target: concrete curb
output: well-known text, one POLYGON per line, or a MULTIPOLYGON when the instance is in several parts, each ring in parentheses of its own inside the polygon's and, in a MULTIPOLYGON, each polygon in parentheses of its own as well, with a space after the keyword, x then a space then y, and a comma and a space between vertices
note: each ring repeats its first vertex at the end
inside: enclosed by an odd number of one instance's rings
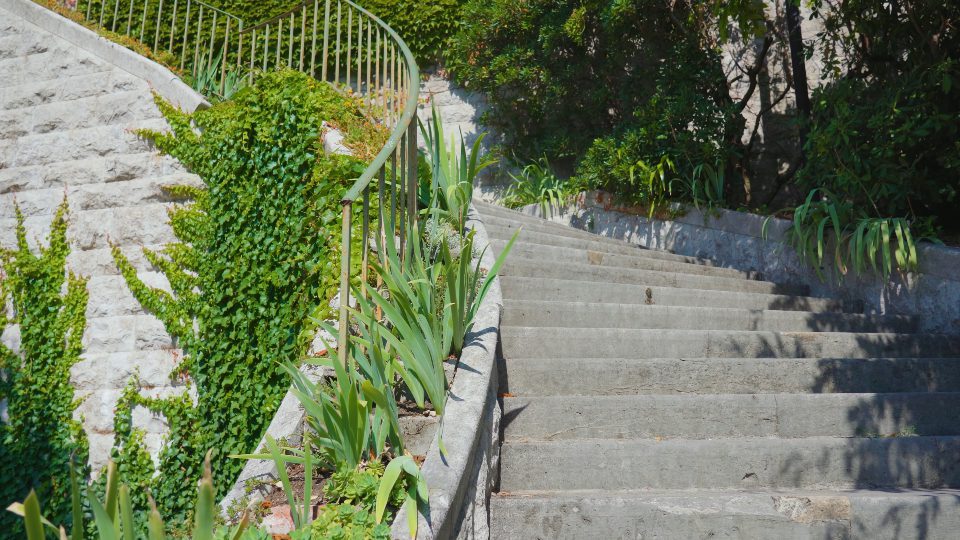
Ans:
MULTIPOLYGON (((468 344, 462 352, 457 373, 450 392, 443 421, 443 439, 448 455, 441 457, 436 437, 422 466, 430 494, 428 517, 420 515, 417 539, 489 538, 489 496, 498 477, 501 409, 497 397, 497 349, 503 302, 498 277, 480 307, 472 332, 465 338, 468 344)), ((489 241, 476 207, 471 206, 467 227, 476 231, 476 245, 487 246, 489 241)), ((406 514, 400 511, 392 526, 392 539, 409 539, 406 514)), ((481 266, 488 269, 494 264, 495 256, 488 248, 481 260, 481 266)))
POLYGON ((200 108, 205 108, 210 105, 205 98, 195 91, 174 74, 162 66, 120 45, 100 36, 94 32, 64 17, 29 0, 0 0, 0 8, 8 11, 39 27, 116 66, 148 82, 159 95, 185 112, 191 113, 200 108))
MULTIPOLYGON (((306 412, 297 397, 292 393, 292 385, 285 395, 255 452, 266 452, 266 436, 269 435, 277 440, 284 440, 291 445, 299 445, 303 434, 306 412)), ((247 490, 247 481, 261 481, 272 486, 279 478, 276 462, 269 460, 251 459, 247 461, 238 477, 219 503, 223 515, 228 515, 227 510, 237 501, 241 501, 246 497, 250 497, 247 506, 252 502, 262 500, 266 494, 262 489, 254 490, 247 490)), ((332 371, 305 363, 300 369, 313 383, 330 376, 332 371)))
MULTIPOLYGON (((866 313, 912 315, 921 316, 921 332, 960 334, 960 276, 955 269, 960 266, 960 249, 925 243, 918 245, 920 273, 901 276, 895 274, 885 281, 872 274, 860 276, 847 275, 840 285, 830 280, 822 281, 808 264, 801 261, 794 250, 784 242, 784 234, 791 222, 781 219, 771 219, 767 227, 768 237, 764 239, 762 233, 765 216, 727 210, 702 211, 686 206, 684 215, 667 219, 650 218, 638 209, 617 206, 609 194, 598 192, 580 193, 573 204, 543 216, 539 205, 529 205, 518 210, 525 216, 540 217, 599 235, 654 249, 666 250, 680 255, 709 258, 717 266, 755 272, 765 280, 778 283, 810 286, 810 296, 837 298, 854 303, 862 302, 866 313)), ((826 264, 822 270, 828 277, 834 268, 826 264)))

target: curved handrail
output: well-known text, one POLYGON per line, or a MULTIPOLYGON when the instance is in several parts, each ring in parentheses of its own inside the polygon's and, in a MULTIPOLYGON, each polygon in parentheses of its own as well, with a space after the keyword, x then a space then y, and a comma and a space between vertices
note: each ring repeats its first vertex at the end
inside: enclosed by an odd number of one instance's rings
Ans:
POLYGON ((375 15, 350 0, 343 0, 353 6, 377 23, 394 39, 403 55, 409 72, 407 81, 417 81, 417 84, 409 84, 407 97, 400 119, 383 149, 378 154, 360 177, 342 199, 343 203, 356 201, 372 179, 380 167, 384 166, 387 159, 400 142, 401 138, 415 116, 418 104, 419 90, 419 69, 413 54, 402 38, 388 25, 375 15))

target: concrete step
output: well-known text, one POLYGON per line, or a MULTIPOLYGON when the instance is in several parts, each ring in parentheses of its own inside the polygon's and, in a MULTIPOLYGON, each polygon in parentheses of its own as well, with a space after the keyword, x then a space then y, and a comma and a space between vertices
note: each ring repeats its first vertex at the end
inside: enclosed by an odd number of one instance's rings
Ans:
POLYGON ((814 313, 798 311, 785 311, 611 303, 590 303, 551 301, 523 301, 511 300, 505 304, 502 324, 510 326, 646 329, 752 330, 782 332, 881 332, 908 333, 917 331, 916 319, 905 316, 880 316, 840 313, 814 313))
POLYGON ((523 490, 618 489, 752 489, 802 488, 819 489, 896 488, 934 489, 960 487, 960 437, 907 436, 891 438, 850 438, 810 437, 797 439, 747 438, 705 440, 671 439, 659 441, 651 439, 612 440, 596 439, 526 442, 506 442, 501 449, 501 490, 507 492, 523 490))
POLYGON ((46 165, 29 165, 0 169, 0 194, 15 192, 25 193, 30 190, 58 188, 62 191, 86 184, 107 184, 162 176, 179 175, 185 173, 185 168, 169 156, 159 155, 151 150, 132 154, 113 154, 103 157, 98 156, 51 163, 46 165))
POLYGON ((726 277, 706 276, 629 268, 608 267, 559 261, 549 261, 531 260, 518 257, 508 257, 501 271, 502 275, 539 278, 577 280, 586 282, 623 283, 648 287, 676 287, 681 288, 769 294, 805 295, 810 291, 806 286, 783 284, 726 277))
POLYGON ((960 357, 960 337, 932 334, 776 332, 711 330, 655 330, 501 326, 502 349, 504 358, 547 357, 674 358, 692 357, 696 358, 713 357, 739 358, 744 357, 804 358, 818 357, 835 358, 903 357, 960 357))
POLYGON ((514 301, 530 300, 535 301, 540 300, 574 302, 631 304, 773 310, 794 310, 816 312, 859 312, 863 308, 859 305, 846 304, 840 300, 811 297, 674 288, 670 287, 647 287, 622 283, 587 282, 575 280, 500 275, 501 285, 507 306, 514 301))
POLYGON ((481 214, 485 226, 495 229, 499 233, 513 234, 516 230, 522 227, 526 233, 535 233, 559 238, 570 239, 586 240, 615 247, 629 247, 635 250, 648 251, 654 251, 676 259, 683 259, 692 262, 709 264, 710 260, 674 254, 666 251, 656 250, 651 250, 642 246, 615 239, 602 236, 566 225, 540 220, 532 222, 520 220, 508 217, 503 217, 493 214, 481 214))
POLYGON ((490 538, 501 540, 557 539, 572 540, 696 539, 767 539, 788 540, 845 539, 898 540, 904 538, 953 539, 960 528, 960 490, 931 490, 875 491, 858 489, 851 491, 745 491, 613 491, 591 490, 568 492, 545 492, 523 491, 495 494, 491 498, 490 538))
POLYGON ((520 396, 586 395, 683 394, 825 393, 906 392, 960 392, 960 358, 658 358, 646 359, 575 357, 571 358, 511 358, 507 361, 507 369, 501 372, 500 391, 520 396))
MULTIPOLYGON (((510 251, 512 256, 529 260, 538 260, 548 262, 561 261, 617 268, 630 268, 708 276, 727 277, 737 279, 755 279, 756 274, 728 268, 722 268, 647 257, 642 252, 638 255, 630 255, 611 253, 603 251, 545 245, 524 241, 522 233, 510 251)), ((507 242, 499 239, 492 239, 491 244, 498 254, 505 246, 507 242)))
MULTIPOLYGON (((696 264, 706 266, 714 266, 712 262, 702 259, 673 254, 665 251, 651 250, 617 241, 610 240, 602 241, 595 238, 581 238, 542 232, 524 226, 518 238, 528 243, 560 247, 566 247, 649 258, 682 263, 696 264)), ((505 227, 485 224, 490 239, 506 241, 512 238, 519 227, 505 227)))
POLYGON ((960 392, 947 393, 843 394, 736 394, 504 397, 502 420, 506 442, 592 439, 705 439, 727 437, 876 437, 928 435, 960 435, 960 417, 942 411, 960 410, 960 392))

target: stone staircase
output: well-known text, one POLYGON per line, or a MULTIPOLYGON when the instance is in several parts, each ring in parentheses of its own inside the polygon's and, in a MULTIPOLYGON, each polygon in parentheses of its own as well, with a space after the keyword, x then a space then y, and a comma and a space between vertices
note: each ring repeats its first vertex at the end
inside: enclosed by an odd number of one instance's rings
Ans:
MULTIPOLYGON (((111 256, 110 243, 120 246, 148 284, 169 289, 166 279, 143 257, 141 246, 159 247, 176 239, 168 223, 167 211, 173 201, 161 187, 175 184, 202 185, 200 179, 169 157, 160 156, 149 143, 132 132, 137 128, 164 129, 168 126, 154 102, 150 85, 144 80, 65 39, 20 17, 0 4, 0 247, 11 248, 16 244, 14 201, 24 213, 28 239, 33 246, 45 241, 53 215, 65 196, 69 204, 70 270, 88 278, 89 299, 82 360, 70 370, 77 397, 83 399, 78 409, 89 439, 91 463, 96 471, 106 462, 113 443, 114 406, 131 376, 138 373, 146 396, 163 396, 183 392, 186 386, 169 378, 180 354, 158 318, 145 312, 132 295, 111 256)), ((164 419, 138 407, 134 413, 134 424, 145 429, 145 443, 155 454, 167 429, 164 419)), ((3 342, 17 348, 18 336, 15 328, 4 333, 3 342)))
POLYGON ((771 283, 745 272, 712 266, 709 261, 641 248, 482 203, 476 203, 495 248, 500 249, 520 226, 524 229, 501 273, 505 310, 501 326, 503 417, 499 491, 491 497, 491 539, 755 538, 956 538, 960 532, 960 473, 960 337, 916 333, 917 321, 912 317, 864 315, 859 306, 809 296, 806 287, 771 283))

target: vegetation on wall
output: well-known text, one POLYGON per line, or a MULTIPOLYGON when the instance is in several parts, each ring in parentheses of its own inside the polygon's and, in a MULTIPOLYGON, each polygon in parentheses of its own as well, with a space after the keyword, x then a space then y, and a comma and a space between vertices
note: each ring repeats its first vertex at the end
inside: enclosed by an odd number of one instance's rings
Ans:
POLYGON ((357 3, 380 18, 400 35, 416 58, 421 68, 427 68, 435 64, 441 57, 451 37, 458 30, 461 20, 460 5, 463 0, 365 0, 357 3))
MULTIPOLYGON (((2 251, 1 259, 3 274, 0 284, 0 299, 4 306, 12 305, 12 313, 3 313, 0 328, 10 330, 14 324, 19 331, 19 347, 12 349, 0 344, 0 403, 6 402, 6 418, 0 421, 0 504, 4 508, 13 501, 23 500, 31 490, 47 509, 50 516, 64 523, 71 513, 70 471, 72 462, 85 471, 88 449, 86 437, 81 425, 73 416, 77 401, 70 380, 70 368, 79 361, 88 296, 85 279, 65 271, 65 262, 70 251, 67 239, 67 206, 65 200, 53 217, 47 246, 34 253, 28 244, 23 215, 17 207, 16 249, 2 251)), ((23 534, 21 521, 7 511, 0 514, 0 530, 14 538, 23 534)))
MULTIPOLYGON (((356 158, 325 155, 321 144, 322 122, 331 122, 347 134, 347 145, 359 138, 372 145, 386 137, 361 115, 357 105, 307 75, 289 71, 264 75, 255 86, 238 92, 235 99, 188 116, 159 103, 172 128, 171 134, 149 133, 161 151, 171 154, 203 179, 205 189, 172 188, 173 193, 192 199, 170 211, 171 223, 180 242, 145 254, 166 275, 173 294, 146 286, 119 250, 113 250, 117 263, 137 299, 162 321, 186 354, 178 368, 196 386, 197 404, 184 397, 151 400, 131 393, 128 400, 164 414, 172 427, 160 457, 160 474, 135 480, 150 487, 165 518, 182 522, 193 502, 192 486, 201 473, 199 456, 212 449, 213 475, 230 482, 243 465, 226 455, 246 451, 257 444, 288 384, 280 364, 299 360, 314 329, 309 316, 335 294, 339 267, 339 200, 348 183, 363 167, 356 158)), ((135 430, 118 426, 119 441, 116 459, 121 464, 143 462, 135 430)))
POLYGON ((960 34, 956 31, 960 10, 955 4, 815 0, 808 5, 825 30, 805 37, 790 21, 798 17, 795 4, 766 8, 759 2, 665 2, 661 0, 530 2, 471 0, 465 3, 462 25, 449 50, 448 64, 459 81, 488 95, 493 108, 486 118, 527 161, 544 153, 577 189, 603 189, 623 202, 655 208, 668 200, 769 212, 769 208, 787 206, 782 215, 795 218, 792 243, 818 265, 824 261, 822 242, 833 236, 836 252, 826 249, 841 272, 877 268, 878 273, 915 269, 915 239, 942 232, 953 236, 960 227, 951 210, 957 203, 960 117, 960 34), (825 82, 809 97, 804 73, 792 74, 810 56, 826 66, 825 82), (773 67, 786 69, 786 89, 766 93, 759 110, 747 113, 746 107, 769 81, 773 67), (721 46, 749 50, 727 71, 721 67, 721 46), (776 157, 776 168, 763 164, 776 157), (812 250, 801 245, 813 239, 812 250))

